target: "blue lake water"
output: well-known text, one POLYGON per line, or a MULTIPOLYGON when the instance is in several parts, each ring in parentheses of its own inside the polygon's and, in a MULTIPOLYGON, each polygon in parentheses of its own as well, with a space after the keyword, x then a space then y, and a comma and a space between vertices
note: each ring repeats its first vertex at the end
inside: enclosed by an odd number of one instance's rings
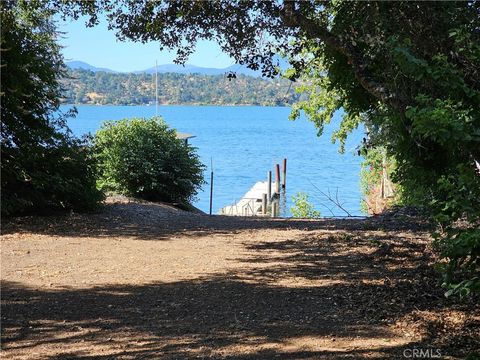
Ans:
MULTIPOLYGON (((333 131, 339 127, 340 113, 325 130, 323 136, 317 137, 316 127, 303 117, 295 121, 288 121, 290 109, 286 107, 269 107, 243 106, 239 107, 203 106, 159 106, 159 113, 172 128, 195 135, 188 143, 197 148, 201 159, 207 166, 205 177, 209 182, 211 158, 214 166, 214 193, 213 208, 215 212, 239 199, 258 181, 265 181, 269 170, 273 170, 276 163, 281 164, 284 157, 288 159, 287 168, 286 205, 284 215, 289 216, 289 210, 292 205, 291 197, 298 192, 304 192, 310 194, 310 200, 321 212, 323 216, 342 216, 346 214, 332 205, 316 188, 334 195, 338 191, 338 197, 344 207, 354 215, 363 215, 360 210, 361 194, 359 180, 361 157, 355 155, 355 148, 361 141, 364 132, 360 129, 351 134, 347 142, 345 155, 338 153, 338 144, 332 144, 330 138, 333 131)), ((155 115, 155 106, 77 106, 78 116, 67 123, 77 136, 94 132, 101 126, 102 121, 136 117, 150 117, 155 115)), ((203 211, 208 211, 210 187, 207 183, 194 204, 203 211)), ((70 107, 66 105, 61 107, 64 111, 70 107)))

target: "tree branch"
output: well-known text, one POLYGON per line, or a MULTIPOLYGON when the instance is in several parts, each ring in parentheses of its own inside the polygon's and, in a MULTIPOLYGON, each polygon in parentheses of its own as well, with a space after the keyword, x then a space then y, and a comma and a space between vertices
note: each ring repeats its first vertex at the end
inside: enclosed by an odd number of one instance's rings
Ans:
POLYGON ((333 34, 324 26, 319 25, 316 21, 302 15, 296 5, 296 1, 286 1, 281 12, 281 16, 286 26, 292 28, 298 28, 310 39, 320 40, 346 57, 353 70, 355 77, 360 84, 366 91, 379 100, 393 107, 403 113, 404 108, 401 104, 399 97, 390 91, 384 86, 374 80, 368 70, 368 64, 356 47, 351 44, 343 43, 338 37, 333 34))

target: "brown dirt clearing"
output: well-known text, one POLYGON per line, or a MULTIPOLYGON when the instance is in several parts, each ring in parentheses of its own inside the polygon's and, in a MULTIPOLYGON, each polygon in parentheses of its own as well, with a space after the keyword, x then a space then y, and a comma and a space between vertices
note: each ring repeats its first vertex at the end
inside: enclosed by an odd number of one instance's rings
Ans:
POLYGON ((363 220, 276 220, 212 216, 187 213, 165 205, 115 200, 110 202, 98 214, 17 218, 3 223, 1 246, 2 314, 2 357, 13 359, 364 359, 404 358, 415 348, 441 355, 442 359, 460 359, 480 347, 480 308, 474 301, 461 302, 444 298, 431 264, 435 260, 429 248, 430 240, 424 226, 410 218, 382 218, 363 220))

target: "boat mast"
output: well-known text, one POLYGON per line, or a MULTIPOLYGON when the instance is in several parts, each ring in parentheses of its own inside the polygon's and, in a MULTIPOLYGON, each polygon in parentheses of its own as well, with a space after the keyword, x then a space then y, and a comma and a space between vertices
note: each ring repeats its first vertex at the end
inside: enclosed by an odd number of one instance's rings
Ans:
POLYGON ((155 101, 156 109, 156 117, 158 117, 158 68, 157 61, 156 59, 155 68, 155 92, 156 92, 155 96, 156 102, 155 101))

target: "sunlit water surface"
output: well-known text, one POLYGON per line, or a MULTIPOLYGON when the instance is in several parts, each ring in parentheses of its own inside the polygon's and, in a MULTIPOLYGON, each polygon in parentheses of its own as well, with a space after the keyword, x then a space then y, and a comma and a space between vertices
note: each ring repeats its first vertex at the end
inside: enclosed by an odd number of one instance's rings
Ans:
MULTIPOLYGON (((346 209, 353 215, 363 215, 360 210, 361 197, 359 180, 361 157, 355 155, 355 150, 364 135, 362 129, 357 130, 350 135, 345 154, 338 153, 338 146, 331 143, 331 134, 339 125, 340 113, 325 130, 323 136, 317 138, 317 131, 314 125, 303 117, 295 121, 288 121, 290 109, 286 107, 228 106, 159 106, 159 113, 172 128, 195 135, 190 144, 196 148, 203 163, 207 166, 205 177, 207 182, 197 196, 196 206, 202 210, 208 212, 209 206, 209 193, 210 165, 212 159, 214 171, 214 185, 213 208, 215 212, 239 199, 258 181, 266 180, 268 170, 273 170, 276 163, 281 163, 283 158, 288 158, 287 171, 286 202, 282 212, 284 216, 290 216, 290 208, 292 204, 292 196, 298 192, 309 193, 311 202, 321 211, 323 216, 341 216, 346 215, 323 196, 318 189, 333 196, 338 192, 338 198, 346 209)), ((137 117, 150 117, 155 115, 155 106, 94 106, 83 105, 77 106, 78 115, 68 123, 73 132, 78 136, 98 130, 103 121, 137 117)), ((70 106, 64 105, 61 110, 66 111, 70 106)))

